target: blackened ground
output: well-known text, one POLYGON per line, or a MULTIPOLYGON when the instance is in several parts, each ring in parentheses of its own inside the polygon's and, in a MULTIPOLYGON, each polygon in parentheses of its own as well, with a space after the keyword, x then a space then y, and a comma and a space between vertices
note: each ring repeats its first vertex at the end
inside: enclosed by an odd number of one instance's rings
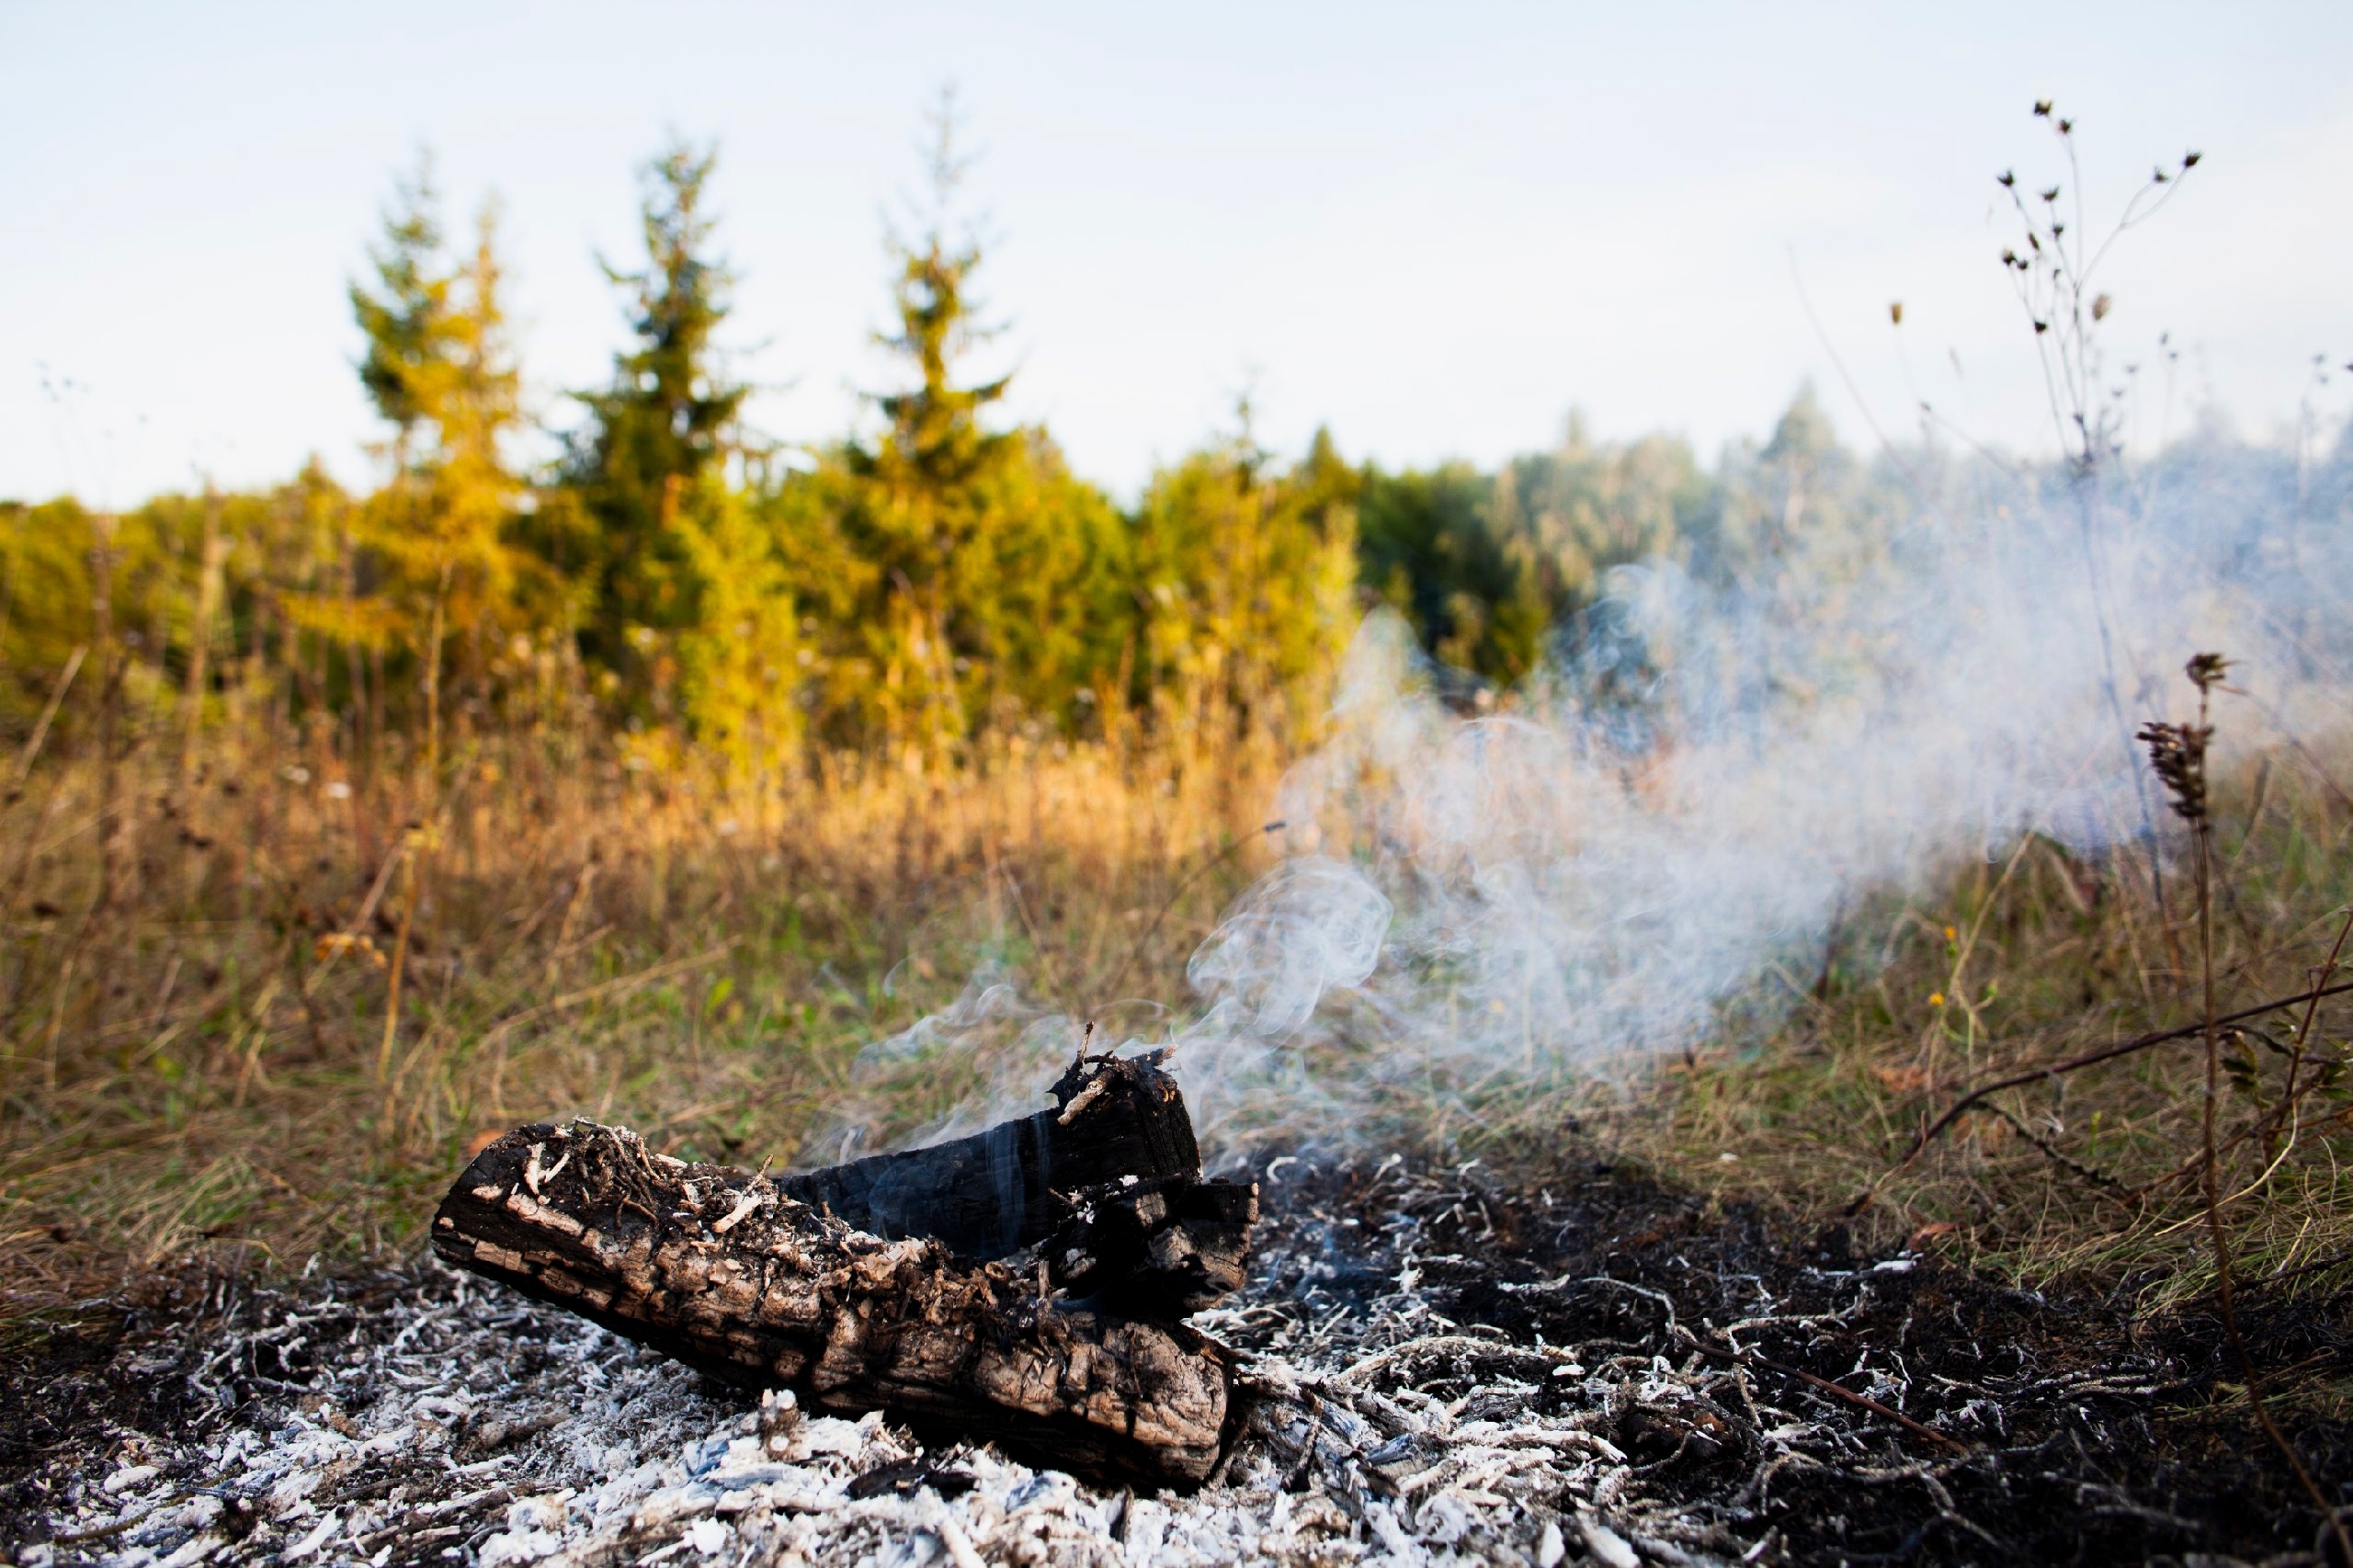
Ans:
MULTIPOLYGON (((1636 1461, 1638 1490, 1722 1519, 1745 1538, 1768 1525, 1779 1557, 1800 1562, 2012 1562, 2105 1563, 2213 1556, 2259 1561, 2313 1552, 2320 1514, 2245 1407, 2237 1359, 2216 1316, 2200 1312, 2135 1324, 2128 1285, 2110 1293, 2017 1290, 1925 1256, 1856 1256, 1843 1228, 1795 1228, 1752 1204, 1713 1206, 1602 1164, 1555 1167, 1547 1180, 1500 1182, 1468 1170, 1363 1164, 1277 1169, 1266 1250, 1289 1267, 1253 1293, 1310 1320, 1365 1311, 1410 1267, 1432 1309, 1460 1324, 1499 1328, 1516 1343, 1574 1346, 1586 1363, 1617 1351, 1689 1369, 1728 1364, 1700 1346, 1753 1350, 1741 1373, 1754 1401, 1817 1426, 1825 1439, 1762 1451, 1759 1416, 1733 1398, 1661 1410, 1636 1400, 1622 1412, 1612 1439, 1636 1461), (1950 1449, 1772 1368, 1759 1358, 1836 1382, 1957 1440, 1950 1449)), ((2259 1288, 2241 1297, 2240 1322, 2273 1403, 2309 1468, 2338 1507, 2353 1505, 2353 1425, 2340 1416, 2353 1364, 2353 1304, 2344 1293, 2286 1300, 2259 1288)), ((1563 1383, 1555 1401, 1583 1397, 1563 1383)))
MULTIPOLYGON (((1485 1547, 1504 1559, 1634 1551, 1646 1561, 1732 1562, 2310 1561, 2319 1518, 2247 1415, 2219 1325, 2198 1314, 2136 1325, 2117 1294, 2018 1292, 1926 1256, 1855 1256, 1841 1233, 1795 1227, 1751 1206, 1714 1207, 1603 1165, 1565 1164, 1514 1178, 1392 1159, 1265 1165, 1266 1214, 1246 1293, 1204 1323, 1337 1405, 1348 1398, 1389 1422, 1308 1461, 1253 1452, 1197 1498, 1170 1500, 1162 1561, 1215 1516, 1273 1508, 1267 1487, 1333 1497, 1329 1540, 1302 1561, 1485 1547), (1461 1481, 1447 1452, 1569 1416, 1600 1457, 1461 1481), (1443 1497, 1531 1485, 1448 1546, 1443 1497), (1802 1369, 1945 1435, 1947 1445, 1792 1376, 1802 1369)), ((744 1415, 741 1396, 699 1384, 564 1316, 423 1265, 330 1279, 265 1281, 197 1269, 168 1277, 0 1354, 0 1538, 17 1561, 88 1562, 133 1547, 150 1561, 209 1540, 216 1562, 312 1549, 320 1561, 469 1562, 540 1518, 533 1497, 643 1461, 647 1475, 744 1415), (395 1446, 370 1435, 416 1426, 422 1414, 438 1429, 395 1446)), ((2333 1496, 2353 1477, 2353 1426, 2325 1415, 2353 1366, 2347 1301, 2254 1290, 2242 1316, 2290 1429, 2333 1496)), ((685 1523, 614 1494, 619 1562, 675 1540, 685 1523)), ((579 1500, 553 1507, 549 1540, 601 1539, 579 1500)), ((827 1534, 820 1557, 864 1549, 827 1534)))

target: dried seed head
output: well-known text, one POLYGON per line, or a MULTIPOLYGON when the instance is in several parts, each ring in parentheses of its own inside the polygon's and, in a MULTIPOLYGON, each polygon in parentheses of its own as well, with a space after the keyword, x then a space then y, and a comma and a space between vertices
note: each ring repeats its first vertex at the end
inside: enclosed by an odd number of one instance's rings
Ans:
POLYGON ((2203 692, 2210 692, 2220 684, 2224 674, 2230 666, 2230 661, 2218 653, 2199 653, 2185 666, 2186 676, 2203 692))
POLYGON ((2095 297, 2091 306, 2091 313, 2095 323, 2103 320, 2112 308, 2112 297, 2105 291, 2095 297))
POLYGON ((1889 307, 1890 317, 1892 324, 1900 326, 1903 321, 1904 308, 1902 301, 1892 301, 1889 307))
POLYGON ((2200 161, 2203 155, 2200 152, 2192 151, 2186 153, 2182 162, 2182 165, 2185 169, 2196 166, 2200 161))
POLYGON ((2137 736, 2148 749, 2152 767, 2170 797, 2175 812, 2189 823, 2201 824, 2207 817, 2206 749, 2212 733, 2211 726, 2152 722, 2142 728, 2137 736))
POLYGON ((2037 117, 2049 118, 2052 108, 2052 101, 2047 98, 2036 100, 2032 113, 2037 117))
MULTIPOLYGON (((2172 799, 2174 812, 2191 824, 2203 824, 2208 815, 2206 760, 2209 744, 2215 731, 2204 723, 2173 724, 2153 722, 2140 730, 2138 737, 2148 748, 2153 768, 2172 799)), ((2185 675, 2201 691, 2201 716, 2205 699, 2221 682, 2231 663, 2219 653, 2204 652, 2195 654, 2185 665, 2185 675)))

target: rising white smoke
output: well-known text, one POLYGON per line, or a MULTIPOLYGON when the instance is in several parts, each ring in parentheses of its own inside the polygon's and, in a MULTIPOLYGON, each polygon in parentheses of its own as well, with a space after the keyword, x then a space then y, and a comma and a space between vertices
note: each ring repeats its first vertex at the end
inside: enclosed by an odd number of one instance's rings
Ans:
POLYGON ((1969 506, 1924 501, 1859 561, 1786 560, 1770 582, 1706 585, 1677 565, 1658 562, 1615 574, 1601 609, 1506 716, 1461 719, 1443 703, 1403 623, 1383 614, 1367 621, 1347 661, 1330 744, 1293 771, 1279 805, 1299 852, 1245 895, 1190 966, 1204 1013, 1183 1035, 1176 1061, 1204 1120, 1238 1129, 1265 1121, 1327 1131, 1350 1126, 1383 1081, 1442 1098, 1505 1081, 1615 1074, 1710 1037, 1734 1006, 1752 1017, 1790 1006, 1820 969, 1841 916, 1877 894, 1926 892, 1971 857, 1995 858, 2029 832, 2092 854, 2165 826, 2129 735, 2144 718, 2181 714, 2193 695, 2180 667, 2195 651, 2223 651, 2247 699, 2224 700, 2217 755, 2336 733, 2353 718, 2353 518, 2320 519, 2230 472, 2176 462, 2164 487, 2102 501, 2017 482, 1969 506))
MULTIPOLYGON (((1198 1119, 1213 1133, 1344 1137, 1389 1086, 1437 1102, 1509 1084, 1621 1074, 1711 1036, 1731 1008, 1770 1018, 1818 972, 1842 916, 1875 896, 1929 890, 1971 858, 1997 858, 2029 832, 2091 854, 2167 829, 2129 736, 2144 718, 2181 715, 2193 696, 2180 667, 2194 652, 2222 651, 2245 698, 2224 699, 2216 755, 2336 734, 2353 722, 2353 518, 2314 516, 2252 459, 2218 469, 2177 460, 2146 487, 2087 501, 2063 482, 1971 475, 1967 500, 1917 496, 1858 552, 1848 537, 1830 562, 1800 552, 1733 582, 1660 561, 1614 573, 1598 610, 1562 637, 1559 656, 1496 716, 1464 718, 1448 705, 1405 625, 1384 612, 1366 620, 1342 673, 1330 742, 1291 772, 1271 813, 1287 821, 1290 855, 1243 897, 1189 962, 1193 1006, 1149 1047, 1168 1047, 1198 1119)), ((1027 1103, 1069 1052, 1071 1024, 1025 1012, 1035 1066, 1011 1072, 1005 1104, 1027 1103)), ((918 1031, 933 1045, 1020 1003, 1001 983, 977 985, 955 1012, 918 1031)))

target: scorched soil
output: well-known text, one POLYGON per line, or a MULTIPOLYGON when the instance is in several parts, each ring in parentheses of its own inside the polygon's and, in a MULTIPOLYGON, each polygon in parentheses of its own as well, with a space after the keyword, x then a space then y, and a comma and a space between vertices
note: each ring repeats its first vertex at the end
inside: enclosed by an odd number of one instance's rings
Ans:
MULTIPOLYGON (((1484 1562, 1516 1563, 2316 1562, 2317 1516, 2247 1415, 2219 1324, 2197 1313, 2135 1327, 2128 1292, 2037 1295, 1978 1278, 1930 1255, 1856 1256, 1841 1233, 1796 1228, 1750 1206, 1716 1207, 1590 1163, 1515 1181, 1395 1158, 1264 1165, 1266 1210, 1246 1292, 1194 1321, 1251 1356, 1256 1393, 1222 1470, 1193 1494, 1102 1490, 966 1437, 810 1413, 722 1388, 577 1320, 432 1265, 290 1281, 191 1268, 156 1280, 0 1358, 0 1540, 17 1564, 116 1562, 869 1564, 1484 1562)), ((2255 1285, 2241 1315, 2288 1426, 2334 1500, 2353 1503, 2353 1427, 2329 1415, 2352 1365, 2346 1300, 2255 1285)))

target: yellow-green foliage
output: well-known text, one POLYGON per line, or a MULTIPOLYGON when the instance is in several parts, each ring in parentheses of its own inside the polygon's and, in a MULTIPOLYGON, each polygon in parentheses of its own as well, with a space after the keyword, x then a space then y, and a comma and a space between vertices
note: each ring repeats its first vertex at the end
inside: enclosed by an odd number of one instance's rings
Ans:
POLYGON ((90 515, 75 501, 64 499, 39 506, 10 505, 0 510, 0 523, 6 526, 6 600, 5 638, 0 640, 11 678, 4 688, 12 710, 36 710, 47 695, 38 682, 43 673, 53 676, 66 665, 76 647, 86 647, 93 634, 89 555, 97 540, 90 515))
POLYGON ((960 619, 970 627, 978 655, 964 679, 966 712, 998 721, 1040 712, 1071 723, 1115 668, 1133 620, 1128 586, 1127 543, 1118 513, 1102 491, 1073 474, 1060 450, 1041 428, 1017 431, 979 485, 981 511, 990 519, 981 548, 953 574, 960 619))
POLYGON ((1356 473, 1339 462, 1327 437, 1320 436, 1304 462, 1278 475, 1246 437, 1193 456, 1154 478, 1134 521, 1136 574, 1143 619, 1136 678, 1154 712, 1186 730, 1217 722, 1283 735, 1297 734, 1323 709, 1326 682, 1354 620, 1356 473))
POLYGON ((691 503, 681 508, 678 525, 687 560, 702 583, 698 622, 678 635, 678 653, 685 718, 695 733, 739 778, 772 775, 796 762, 804 725, 801 702, 802 648, 792 572, 748 497, 717 483, 706 483, 691 503))
MULTIPOLYGON (((227 658, 259 654, 294 672, 304 665, 293 634, 314 624, 342 640, 365 643, 378 631, 366 608, 335 590, 338 528, 348 524, 348 504, 331 481, 313 468, 277 489, 254 494, 160 495, 121 515, 95 513, 70 498, 32 506, 0 503, 0 714, 19 724, 40 710, 77 648, 91 653, 99 635, 96 585, 106 579, 111 634, 131 661, 131 679, 168 702, 201 635, 213 654, 215 674, 227 658), (209 626, 199 628, 204 543, 209 528, 217 544, 221 591, 209 626)), ((56 719, 60 733, 70 735, 80 722, 80 709, 68 704, 56 719)))

